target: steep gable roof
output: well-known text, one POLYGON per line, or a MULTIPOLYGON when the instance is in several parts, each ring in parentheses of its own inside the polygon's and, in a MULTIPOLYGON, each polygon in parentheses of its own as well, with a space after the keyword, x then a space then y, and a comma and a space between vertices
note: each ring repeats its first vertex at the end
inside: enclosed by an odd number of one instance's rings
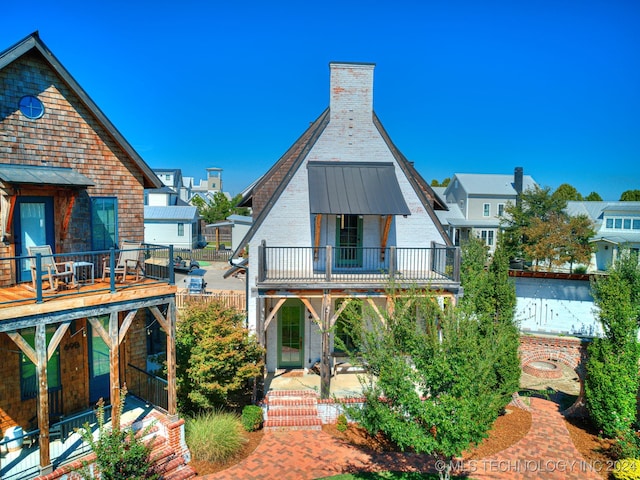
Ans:
POLYGON ((127 153, 142 173, 144 181, 144 188, 157 188, 163 185, 152 170, 127 141, 95 103, 40 39, 37 31, 0 53, 0 70, 28 53, 33 51, 38 52, 43 59, 62 80, 76 95, 118 145, 127 153))
POLYGON ((326 127, 329 121, 329 109, 327 108, 307 129, 285 153, 254 185, 249 188, 238 206, 248 206, 252 208, 255 220, 239 245, 244 245, 247 239, 251 238, 273 207, 279 197, 326 127))
POLYGON ((413 187, 423 206, 447 245, 451 246, 452 243, 435 211, 436 210, 448 210, 448 208, 414 167, 398 149, 393 143, 374 111, 373 117, 374 123, 393 156, 413 187))

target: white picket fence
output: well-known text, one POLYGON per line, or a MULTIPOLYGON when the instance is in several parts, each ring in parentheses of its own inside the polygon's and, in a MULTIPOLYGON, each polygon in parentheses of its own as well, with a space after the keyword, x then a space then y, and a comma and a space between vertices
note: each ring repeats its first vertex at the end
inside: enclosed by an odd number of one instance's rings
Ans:
POLYGON ((238 291, 232 291, 218 290, 200 294, 190 294, 187 289, 177 291, 176 296, 176 305, 178 309, 184 309, 189 302, 194 302, 211 303, 215 301, 221 303, 227 307, 234 308, 243 313, 246 309, 246 296, 244 292, 238 291))

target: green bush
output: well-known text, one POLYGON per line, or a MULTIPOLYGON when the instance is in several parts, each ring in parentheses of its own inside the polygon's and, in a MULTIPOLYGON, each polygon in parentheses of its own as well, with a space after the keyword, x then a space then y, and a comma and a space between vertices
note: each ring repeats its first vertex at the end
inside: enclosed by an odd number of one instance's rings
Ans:
POLYGON ((636 480, 640 479, 640 459, 626 458, 616 461, 612 473, 614 478, 618 480, 636 480))
POLYGON ((238 414, 219 411, 210 411, 186 419, 185 424, 186 442, 194 458, 211 462, 225 463, 231 459, 241 450, 247 439, 243 432, 239 416, 238 414))
MULTIPOLYGON (((104 407, 104 403, 101 399, 97 408, 96 415, 98 426, 98 437, 94 438, 90 424, 86 423, 78 431, 84 441, 90 445, 92 451, 96 456, 95 465, 100 473, 100 478, 104 480, 127 480, 158 479, 159 475, 152 470, 151 447, 141 439, 150 431, 152 424, 145 428, 140 436, 136 436, 135 432, 130 429, 121 429, 119 425, 111 426, 106 423, 104 407)), ((92 469, 92 465, 84 460, 78 472, 83 479, 87 480, 96 478, 92 469)), ((121 392, 120 403, 113 408, 123 409, 126 392, 124 388, 121 392)))
POLYGON ((640 438, 637 432, 631 428, 626 428, 618 431, 615 441, 611 449, 611 452, 614 457, 618 459, 633 458, 640 458, 640 438))
POLYGON ((339 432, 343 432, 347 430, 348 426, 348 423, 347 418, 345 414, 342 414, 338 415, 337 420, 336 427, 339 432))
POLYGON ((263 419, 263 415, 262 408, 258 406, 254 405, 248 405, 243 408, 241 418, 241 422, 243 426, 246 431, 250 432, 258 430, 262 427, 263 419))

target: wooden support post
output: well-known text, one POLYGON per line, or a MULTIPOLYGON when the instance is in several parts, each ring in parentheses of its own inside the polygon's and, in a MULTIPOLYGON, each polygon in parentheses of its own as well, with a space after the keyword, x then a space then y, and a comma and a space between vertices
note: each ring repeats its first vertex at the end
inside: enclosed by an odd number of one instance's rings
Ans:
POLYGON ((323 295, 321 318, 321 347, 322 351, 320 367, 321 385, 320 393, 321 395, 321 399, 327 399, 330 397, 331 377, 331 373, 330 338, 330 308, 331 296, 325 291, 323 295))
POLYGON ((111 386, 110 397, 112 409, 112 428, 116 430, 120 428, 120 377, 119 350, 119 335, 118 312, 111 312, 109 321, 110 375, 110 384, 111 386))
POLYGON ((322 214, 316 214, 315 218, 314 237, 314 260, 318 260, 319 256, 320 242, 321 232, 322 218, 322 214))
POLYGON ((167 333, 167 370, 168 392, 168 411, 169 415, 177 415, 177 391, 176 368, 176 349, 175 345, 176 339, 176 311, 175 300, 172 299, 169 304, 167 314, 168 318, 169 330, 167 333))
POLYGON ((40 433, 39 439, 40 453, 40 465, 41 473, 47 473, 52 471, 50 456, 49 429, 48 381, 46 368, 47 362, 46 327, 44 324, 36 325, 35 339, 36 365, 36 375, 38 379, 38 394, 37 398, 38 402, 37 407, 38 426, 40 433))

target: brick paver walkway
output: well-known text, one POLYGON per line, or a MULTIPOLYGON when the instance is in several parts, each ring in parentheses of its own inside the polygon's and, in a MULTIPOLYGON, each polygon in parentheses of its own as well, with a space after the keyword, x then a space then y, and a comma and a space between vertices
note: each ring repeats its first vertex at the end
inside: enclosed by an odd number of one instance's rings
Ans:
MULTIPOLYGON (((310 480, 345 472, 389 470, 435 472, 438 466, 434 460, 424 455, 393 453, 377 454, 366 453, 321 431, 290 431, 286 432, 266 432, 260 444, 252 455, 238 464, 224 471, 200 477, 203 480, 310 480)), ((528 434, 520 441, 494 456, 475 461, 467 461, 458 465, 473 479, 558 479, 603 480, 596 470, 605 471, 608 465, 588 465, 573 445, 567 429, 555 403, 537 398, 531 398, 532 426, 528 434)))

